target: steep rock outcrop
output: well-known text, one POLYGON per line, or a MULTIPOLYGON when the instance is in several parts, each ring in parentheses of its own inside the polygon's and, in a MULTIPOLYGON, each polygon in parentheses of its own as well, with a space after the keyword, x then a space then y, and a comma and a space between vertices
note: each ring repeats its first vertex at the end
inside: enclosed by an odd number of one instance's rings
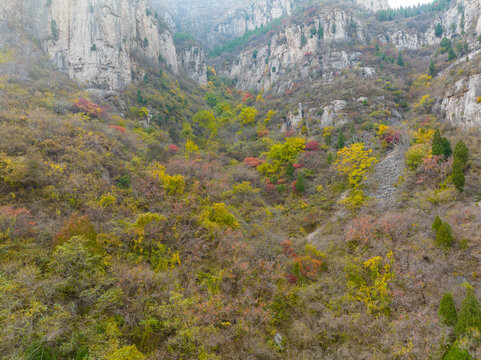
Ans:
MULTIPOLYGON (((309 25, 290 24, 268 38, 268 43, 242 50, 233 63, 221 64, 220 73, 237 80, 236 85, 243 89, 268 89, 277 81, 292 71, 298 71, 303 78, 308 78, 313 72, 322 73, 322 77, 328 81, 336 71, 357 66, 360 56, 359 52, 349 50, 348 44, 353 41, 364 42, 365 38, 363 24, 349 12, 341 9, 326 9, 312 20, 309 25)), ((365 74, 369 76, 373 75, 372 69, 366 69, 365 74)), ((278 91, 283 91, 286 87, 281 85, 278 91)))
POLYGON ((162 62, 174 72, 178 72, 178 66, 175 47, 170 32, 154 15, 147 0, 50 0, 46 2, 35 0, 2 0, 0 4, 0 16, 12 29, 20 27, 37 40, 59 69, 89 87, 104 89, 120 89, 143 75, 143 67, 159 67, 162 62))
POLYGON ((481 74, 477 74, 466 79, 459 80, 446 94, 441 104, 441 108, 446 114, 446 119, 455 126, 461 126, 465 128, 481 126, 481 74))
MULTIPOLYGON (((210 50, 217 46, 235 38, 243 36, 247 31, 252 31, 268 24, 277 19, 291 15, 297 7, 311 4, 310 0, 152 0, 154 5, 168 15, 166 19, 172 19, 177 31, 185 31, 195 35, 197 40, 201 42, 204 47, 210 50)), ((339 1, 348 5, 353 4, 375 11, 389 8, 388 0, 343 0, 339 1)))
POLYGON ((290 15, 293 8, 305 0, 153 0, 153 4, 164 13, 175 25, 175 30, 191 33, 205 48, 211 50, 216 46, 243 35, 248 31, 254 30, 281 17, 290 15))
POLYGON ((458 37, 466 33, 469 47, 472 51, 479 43, 477 39, 478 35, 481 34, 481 0, 457 0, 450 5, 450 8, 438 16, 434 16, 425 29, 423 25, 419 30, 414 26, 409 26, 415 23, 408 21, 408 26, 400 26, 397 22, 386 26, 386 33, 380 36, 380 40, 390 42, 400 49, 417 49, 429 45, 438 45, 443 37, 454 38, 458 37), (440 38, 435 35, 435 28, 437 24, 441 24, 444 32, 440 38))
POLYGON ((179 62, 179 67, 183 69, 187 75, 197 82, 202 85, 207 85, 207 72, 205 54, 201 46, 194 44, 187 46, 185 45, 177 47, 177 51, 179 62))
POLYGON ((264 26, 276 19, 290 15, 295 2, 291 0, 254 0, 244 9, 240 9, 234 14, 215 27, 215 32, 225 35, 232 38, 243 36, 247 31, 252 31, 262 26, 264 26))

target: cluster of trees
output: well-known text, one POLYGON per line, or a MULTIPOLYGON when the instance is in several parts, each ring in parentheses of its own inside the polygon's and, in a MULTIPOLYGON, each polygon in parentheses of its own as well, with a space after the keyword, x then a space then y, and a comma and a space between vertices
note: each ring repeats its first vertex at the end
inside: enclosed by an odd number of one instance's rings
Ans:
POLYGON ((210 53, 209 55, 213 57, 219 56, 224 53, 229 53, 241 47, 249 41, 250 41, 255 37, 264 35, 278 28, 281 23, 283 19, 281 18, 275 20, 268 24, 251 31, 247 31, 243 36, 236 38, 228 42, 221 46, 217 45, 210 53))
POLYGON ((379 10, 376 14, 376 18, 380 21, 389 21, 393 20, 397 18, 407 18, 416 16, 436 11, 440 11, 444 10, 448 8, 452 0, 437 0, 427 4, 420 4, 416 6, 402 7, 397 9, 393 9, 379 10))
POLYGON ((453 296, 451 292, 447 292, 443 296, 439 306, 439 317, 442 323, 446 326, 454 329, 454 334, 457 339, 453 344, 449 346, 443 359, 450 360, 462 359, 465 360, 474 360, 463 343, 462 339, 470 336, 475 332, 481 332, 481 307, 479 302, 474 293, 474 289, 471 285, 466 283, 466 295, 463 301, 459 313, 456 309, 453 296))

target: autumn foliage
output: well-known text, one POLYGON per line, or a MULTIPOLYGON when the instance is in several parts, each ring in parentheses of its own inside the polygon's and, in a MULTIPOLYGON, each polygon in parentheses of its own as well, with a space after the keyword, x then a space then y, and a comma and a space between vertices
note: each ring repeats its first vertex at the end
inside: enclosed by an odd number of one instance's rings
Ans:
POLYGON ((102 107, 97 104, 90 102, 85 99, 80 99, 78 100, 72 104, 72 108, 74 112, 78 112, 87 114, 88 115, 93 118, 104 118, 108 116, 108 113, 106 108, 102 107))
POLYGON ((287 280, 291 283, 304 282, 314 280, 320 273, 323 267, 323 259, 324 255, 316 249, 313 245, 307 244, 301 253, 296 252, 293 248, 292 240, 284 240, 281 244, 285 255, 291 259, 291 264, 286 276, 287 280))
POLYGON ((88 240, 91 245, 94 245, 97 235, 95 229, 86 215, 83 216, 76 212, 72 214, 69 220, 64 224, 60 230, 54 237, 53 243, 54 247, 64 243, 76 236, 81 236, 88 240))
POLYGON ((320 147, 320 144, 318 142, 314 141, 309 141, 311 142, 307 142, 305 147, 305 151, 310 151, 315 152, 313 151, 318 151, 320 147))
POLYGON ((245 158, 244 161, 245 166, 249 167, 256 168, 265 162, 264 161, 264 160, 258 158, 252 157, 248 157, 250 158, 245 158))
POLYGON ((109 127, 114 130, 116 130, 122 133, 123 134, 125 134, 126 130, 124 127, 116 125, 110 125, 109 127))

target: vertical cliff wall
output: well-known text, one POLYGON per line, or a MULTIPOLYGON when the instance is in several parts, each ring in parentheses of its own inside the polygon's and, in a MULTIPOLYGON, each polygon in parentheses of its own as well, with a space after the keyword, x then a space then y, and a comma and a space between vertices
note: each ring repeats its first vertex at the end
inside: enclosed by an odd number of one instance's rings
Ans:
POLYGON ((205 68, 203 54, 200 49, 195 50, 196 57, 190 52, 194 49, 183 49, 178 57, 170 30, 151 7, 148 0, 0 0, 0 27, 5 37, 12 29, 36 40, 58 67, 59 69, 88 87, 104 89, 120 89, 143 76, 145 69, 168 69, 176 74, 179 70, 179 64, 187 64, 186 72, 195 79, 204 82, 205 68))

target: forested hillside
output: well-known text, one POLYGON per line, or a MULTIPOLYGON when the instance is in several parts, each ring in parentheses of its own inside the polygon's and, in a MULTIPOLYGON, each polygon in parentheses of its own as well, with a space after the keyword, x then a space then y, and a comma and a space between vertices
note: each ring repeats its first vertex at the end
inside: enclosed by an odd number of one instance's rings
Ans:
MULTIPOLYGON (((444 1, 409 9, 369 9, 364 2, 298 2, 286 14, 208 48, 199 39, 207 29, 201 26, 196 33, 164 27, 171 8, 154 8, 142 1, 129 21, 118 17, 124 5, 107 7, 103 0, 95 0, 95 6, 52 0, 32 27, 11 21, 0 26, 0 359, 59 360, 216 359, 429 359, 438 360, 481 359, 481 88, 481 4, 473 0, 444 1), (77 17, 88 19, 88 36, 70 36, 77 31, 60 15, 73 7, 83 12, 77 17), (123 39, 124 25, 139 29, 136 36, 123 39), (31 32, 46 25, 48 34, 36 40, 31 32), (77 62, 58 67, 59 55, 77 62), (122 86, 117 86, 117 69, 121 69, 122 86), (130 61, 111 57, 116 51, 130 61)), ((19 16, 14 3, 0 4, 0 19, 19 16)))

